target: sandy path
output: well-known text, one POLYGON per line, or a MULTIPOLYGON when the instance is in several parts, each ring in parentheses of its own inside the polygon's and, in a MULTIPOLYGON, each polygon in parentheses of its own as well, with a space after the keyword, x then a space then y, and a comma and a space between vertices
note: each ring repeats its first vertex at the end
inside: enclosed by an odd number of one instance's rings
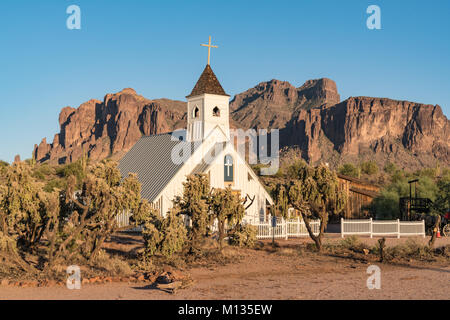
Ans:
POLYGON ((80 290, 70 290, 64 287, 34 288, 0 287, 0 299, 151 299, 450 299, 450 265, 436 264, 418 264, 411 266, 398 266, 379 263, 381 270, 381 290, 369 290, 366 285, 368 275, 366 271, 369 264, 339 257, 321 256, 308 253, 300 254, 292 249, 275 253, 264 251, 248 251, 240 262, 229 265, 212 268, 194 268, 189 271, 196 283, 191 287, 173 294, 169 294, 156 289, 152 289, 142 284, 117 283, 101 285, 86 285, 80 290))

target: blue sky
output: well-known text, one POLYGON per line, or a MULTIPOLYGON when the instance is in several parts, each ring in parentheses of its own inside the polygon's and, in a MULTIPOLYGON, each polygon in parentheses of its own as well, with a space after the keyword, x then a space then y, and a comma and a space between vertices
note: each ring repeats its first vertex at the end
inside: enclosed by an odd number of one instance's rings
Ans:
POLYGON ((130 86, 147 98, 168 98, 182 100, 190 92, 206 63, 207 50, 201 46, 211 34, 218 49, 213 49, 211 64, 227 93, 234 95, 270 79, 287 80, 297 87, 309 79, 327 77, 336 81, 342 99, 360 95, 392 98, 441 105, 448 118, 450 111, 450 1, 397 1, 361 0, 329 1, 242 0, 213 1, 187 0, 183 1, 117 0, 1 0, 0 5, 0 159, 11 161, 17 153, 24 159, 30 158, 33 146, 46 136, 50 142, 58 131, 58 114, 64 106, 78 107, 82 103, 92 98, 103 100, 104 95, 130 86), (73 3, 81 8, 81 30, 68 30, 66 8, 73 3), (381 8, 381 30, 368 30, 366 8, 373 3, 381 8))

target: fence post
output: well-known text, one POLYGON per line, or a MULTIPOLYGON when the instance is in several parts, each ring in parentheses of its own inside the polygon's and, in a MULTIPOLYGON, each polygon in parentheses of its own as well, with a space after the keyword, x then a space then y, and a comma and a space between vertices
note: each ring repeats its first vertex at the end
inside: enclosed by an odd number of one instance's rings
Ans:
POLYGON ((284 227, 285 233, 285 240, 288 240, 288 221, 283 218, 284 227))
POLYGON ((344 218, 341 217, 341 237, 344 238, 344 218))
POLYGON ((373 220, 374 219, 370 218, 370 238, 373 238, 373 220))
POLYGON ((422 220, 423 230, 422 228, 423 232, 423 238, 427 237, 426 236, 425 227, 425 220, 422 220))
POLYGON ((397 238, 400 238, 400 221, 401 220, 397 219, 397 227, 398 233, 397 238))

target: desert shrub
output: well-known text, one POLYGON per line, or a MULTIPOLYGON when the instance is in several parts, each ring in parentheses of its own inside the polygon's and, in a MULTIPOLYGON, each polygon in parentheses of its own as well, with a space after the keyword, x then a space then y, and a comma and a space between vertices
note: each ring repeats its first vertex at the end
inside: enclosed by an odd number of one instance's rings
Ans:
POLYGON ((400 259, 412 259, 410 258, 421 260, 430 260, 434 258, 434 250, 428 246, 422 244, 413 239, 409 239, 403 244, 398 245, 394 246, 385 248, 386 254, 386 258, 390 260, 395 258, 400 259))
POLYGON ((371 175, 378 173, 379 168, 378 167, 377 163, 374 161, 369 161, 361 163, 360 168, 361 166, 361 171, 366 174, 371 175))
POLYGON ((240 247, 252 247, 256 244, 257 240, 256 235, 257 237, 257 230, 255 226, 244 224, 245 225, 240 225, 235 231, 230 234, 229 239, 229 243, 232 245, 240 247))
POLYGON ((400 214, 399 207, 399 195, 395 191, 391 191, 384 188, 380 193, 380 195, 375 198, 369 206, 369 210, 373 216, 377 219, 394 219, 398 218, 400 214))
POLYGON ((340 174, 352 177, 359 178, 360 174, 360 170, 357 167, 350 163, 347 163, 338 168, 338 171, 340 174))
POLYGON ((56 172, 60 177, 65 178, 72 176, 76 177, 77 181, 82 181, 86 176, 86 170, 87 162, 86 158, 83 157, 83 158, 77 161, 63 166, 56 169, 56 172))
POLYGON ((132 270, 129 263, 122 259, 117 256, 112 256, 108 254, 102 249, 97 256, 88 263, 91 267, 105 271, 111 275, 124 275, 124 276, 132 274, 132 270))
POLYGON ((43 165, 38 165, 34 166, 33 175, 33 177, 43 181, 47 180, 47 178, 53 174, 54 174, 54 172, 52 168, 47 164, 41 164, 43 165))
POLYGON ((386 173, 391 174, 393 174, 397 169, 396 165, 394 163, 390 162, 386 163, 386 164, 383 169, 386 173))
POLYGON ((66 182, 60 179, 53 179, 46 183, 43 189, 45 192, 49 192, 50 193, 57 190, 62 190, 66 188, 66 182))
POLYGON ((364 250, 370 250, 370 249, 365 243, 361 242, 357 236, 353 235, 351 236, 344 238, 346 239, 341 240, 338 246, 341 248, 349 250, 355 252, 360 253, 364 253, 364 250))
POLYGON ((444 245, 446 246, 439 247, 435 249, 435 253, 438 255, 440 255, 448 259, 450 259, 450 245, 444 245))

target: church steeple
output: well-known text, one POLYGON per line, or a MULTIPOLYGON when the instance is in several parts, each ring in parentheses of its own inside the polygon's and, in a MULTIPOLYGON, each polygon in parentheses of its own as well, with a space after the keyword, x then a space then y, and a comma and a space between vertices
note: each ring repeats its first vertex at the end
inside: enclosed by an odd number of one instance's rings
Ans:
POLYGON ((193 89, 190 95, 187 96, 187 98, 199 95, 206 94, 204 93, 212 94, 228 96, 225 92, 213 71, 209 64, 207 64, 199 79, 193 89))
POLYGON ((209 64, 210 60, 210 48, 216 46, 211 46, 211 38, 208 45, 203 45, 208 47, 208 63, 205 68, 193 89, 190 95, 187 96, 187 139, 190 141, 202 141, 217 127, 221 128, 225 136, 225 140, 229 139, 229 96, 225 92, 209 64))

